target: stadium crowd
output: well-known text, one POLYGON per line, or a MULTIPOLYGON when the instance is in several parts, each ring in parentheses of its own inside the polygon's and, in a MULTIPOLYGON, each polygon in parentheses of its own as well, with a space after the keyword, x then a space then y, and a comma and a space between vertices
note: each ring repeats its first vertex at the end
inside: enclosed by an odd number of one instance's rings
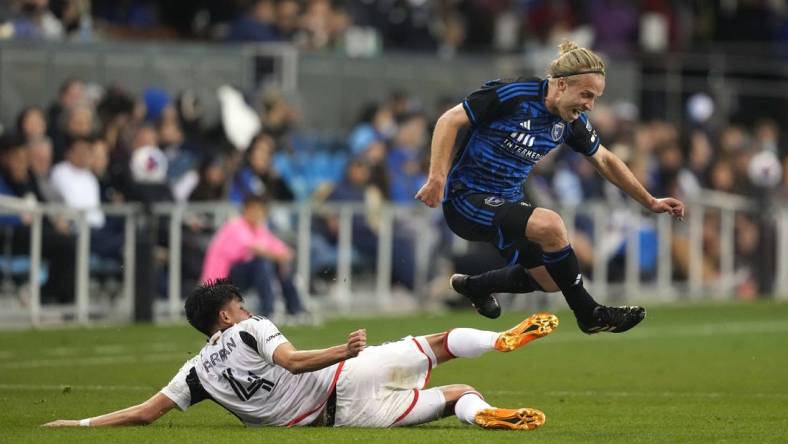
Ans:
MULTIPOLYGON (((256 104, 260 132, 245 146, 234 146, 222 124, 203 121, 200 104, 189 91, 174 96, 153 87, 136 97, 118 86, 101 87, 72 78, 63 83, 57 98, 46 108, 31 106, 19 112, 15 127, 4 131, 0 155, 0 194, 87 209, 94 257, 118 261, 123 240, 121 222, 103 214, 98 206, 102 203, 178 201, 187 202, 226 200, 240 205, 248 195, 264 195, 273 201, 357 202, 372 210, 387 202, 415 206, 414 195, 424 181, 431 129, 436 117, 423 111, 418 99, 398 91, 360 111, 357 123, 339 140, 316 136, 299 127, 299 110, 280 95, 269 91, 256 104)), ((719 126, 703 120, 688 123, 682 132, 673 124, 659 121, 639 122, 632 104, 598 104, 591 117, 604 143, 625 160, 643 183, 656 193, 696 199, 703 189, 748 196, 758 201, 761 212, 738 212, 734 228, 738 293, 749 296, 769 292, 774 264, 774 229, 765 211, 771 199, 788 198, 788 154, 776 123, 764 119, 749 127, 734 124, 719 126)), ((572 207, 593 199, 621 203, 622 194, 598 178, 590 164, 566 149, 542 161, 526 187, 533 203, 553 208, 572 207)), ((594 239, 593 221, 581 214, 577 218, 574 245, 585 272, 592 274, 592 245, 605 250, 610 263, 609 279, 622 279, 627 231, 636 223, 641 243, 640 267, 645 279, 655 276, 657 239, 653 221, 625 211, 612 214, 603 239, 594 239)), ((54 301, 69 301, 72 297, 75 227, 62 217, 50 216, 44 225, 44 256, 51 264, 48 282, 54 301)), ((330 276, 337 256, 338 216, 327 214, 314 218, 311 251, 313 276, 330 276)), ((413 289, 415 276, 414 251, 418 230, 406 219, 395 220, 392 280, 413 289)), ((200 218, 185 223, 183 277, 196 281, 201 274, 202 260, 215 227, 200 218)), ((377 212, 353 217, 354 264, 360 268, 374 266, 377 259, 377 212)), ((704 279, 710 282, 718 276, 720 263, 719 212, 707 212, 704 223, 704 279)), ((6 244, 15 255, 29 252, 29 218, 5 217, 1 218, 6 244)), ((500 260, 482 247, 473 246, 467 255, 453 256, 450 249, 436 248, 435 254, 447 257, 462 272, 475 272, 480 263, 488 267, 500 260)), ((677 278, 686 278, 689 266, 689 249, 684 228, 679 228, 672 245, 677 278)), ((443 224, 436 222, 437 231, 448 239, 441 246, 452 244, 443 224)))
MULTIPOLYGON (((788 6, 785 1, 757 1, 723 2, 652 0, 636 2, 617 0, 572 1, 519 0, 236 0, 217 2, 206 0, 183 2, 147 0, 9 0, 0 4, 0 39, 172 39, 291 42, 303 49, 344 51, 356 55, 375 55, 381 48, 432 51, 449 57, 459 51, 531 52, 542 45, 552 48, 570 33, 572 39, 589 42, 606 54, 621 54, 640 49, 652 52, 683 50, 716 42, 760 42, 759 48, 785 53, 780 49, 788 38, 788 6)), ((722 45, 723 50, 732 50, 732 45, 722 45)))

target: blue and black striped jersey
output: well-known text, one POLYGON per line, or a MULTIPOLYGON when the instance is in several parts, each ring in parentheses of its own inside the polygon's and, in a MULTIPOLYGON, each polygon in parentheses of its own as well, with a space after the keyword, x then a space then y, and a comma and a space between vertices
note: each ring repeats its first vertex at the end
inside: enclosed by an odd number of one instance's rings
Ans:
POLYGON ((521 200, 523 185, 534 165, 557 146, 566 143, 575 151, 590 156, 596 153, 601 142, 585 113, 573 122, 567 122, 547 111, 544 101, 547 89, 547 80, 534 79, 528 80, 519 79, 514 81, 495 80, 488 82, 463 100, 463 106, 472 124, 465 143, 456 157, 448 178, 447 187, 450 192, 475 192, 493 194, 508 200, 521 200))

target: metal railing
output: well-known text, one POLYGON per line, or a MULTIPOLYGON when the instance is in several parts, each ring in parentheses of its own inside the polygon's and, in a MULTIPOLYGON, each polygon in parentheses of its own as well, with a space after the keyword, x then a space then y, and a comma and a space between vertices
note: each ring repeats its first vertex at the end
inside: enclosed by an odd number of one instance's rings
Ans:
MULTIPOLYGON (((604 203, 592 203, 560 211, 570 230, 570 238, 577 234, 573 221, 582 214, 593 221, 593 279, 589 279, 590 288, 597 299, 606 303, 630 300, 668 301, 706 297, 729 299, 735 296, 736 214, 743 212, 767 218, 777 232, 776 259, 773 293, 776 297, 788 298, 788 206, 767 212, 752 201, 742 197, 706 191, 700 198, 688 203, 687 219, 683 226, 666 215, 646 215, 635 204, 612 207, 604 203), (613 211, 623 213, 628 223, 625 227, 625 258, 622 282, 607 282, 610 254, 603 246, 613 211), (703 278, 704 256, 703 236, 704 218, 711 213, 719 214, 719 230, 715 234, 720 240, 718 278, 708 281, 703 278), (646 224, 654 225, 658 242, 656 271, 650 279, 643 279, 638 258, 640 254, 639 231, 646 224), (672 240, 680 235, 689 245, 689 266, 684 280, 674 279, 675 264, 672 240)), ((169 243, 167 294, 156 313, 157 320, 178 320, 182 318, 182 272, 181 267, 184 220, 193 215, 211 215, 215 229, 237 211, 236 207, 224 201, 193 204, 155 204, 147 214, 139 204, 108 205, 101 208, 106 214, 124 219, 124 238, 122 273, 123 282, 119 297, 102 311, 91 303, 90 284, 90 231, 84 210, 76 210, 57 205, 42 205, 31 201, 0 196, 0 214, 30 214, 30 241, 28 281, 28 306, 2 311, 17 322, 25 312, 31 326, 41 325, 47 311, 66 312, 79 324, 89 324, 93 318, 128 322, 132 320, 135 294, 135 260, 139 220, 143 217, 166 219, 169 243), (73 220, 77 247, 75 261, 75 303, 56 307, 41 304, 42 227, 44 218, 52 214, 73 220)), ((415 228, 414 258, 416 274, 411 294, 417 304, 423 307, 430 278, 428 271, 435 258, 436 211, 420 206, 401 207, 386 205, 374 210, 377 217, 377 254, 374 270, 364 278, 362 286, 355 285, 353 265, 354 246, 353 231, 354 217, 373 211, 362 204, 333 203, 315 206, 309 204, 273 205, 272 212, 288 222, 280 231, 295 239, 296 273, 302 290, 308 290, 312 279, 311 246, 313 239, 313 220, 316 215, 332 214, 338 218, 336 276, 329 295, 312 295, 304 291, 305 305, 324 314, 336 313, 383 312, 397 309, 392 298, 392 265, 397 221, 406 221, 415 228)), ((10 325, 11 321, 0 316, 0 327, 10 325)))

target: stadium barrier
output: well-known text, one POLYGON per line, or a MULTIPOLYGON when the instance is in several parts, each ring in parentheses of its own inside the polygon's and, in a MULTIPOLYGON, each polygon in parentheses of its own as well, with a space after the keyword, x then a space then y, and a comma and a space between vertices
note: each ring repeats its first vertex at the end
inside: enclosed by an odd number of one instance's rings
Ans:
MULTIPOLYGON (((788 207, 769 209, 749 199, 717 192, 704 192, 699 198, 689 202, 686 223, 678 223, 665 216, 646 214, 636 205, 612 206, 599 202, 561 210, 573 240, 582 223, 569 223, 583 217, 591 221, 593 245, 593 277, 588 280, 596 299, 609 303, 644 300, 665 302, 694 298, 732 299, 736 294, 736 215, 741 212, 760 216, 776 233, 773 296, 785 298, 788 294, 788 207), (718 232, 705 234, 719 239, 718 278, 704 279, 704 216, 714 214, 719 218, 718 232), (678 237, 687 243, 689 254, 686 279, 675 279, 676 251, 672 246, 678 237), (613 282, 606 279, 613 259, 623 252, 623 280, 613 282)), ((322 315, 340 314, 379 313, 404 310, 409 306, 393 296, 392 280, 397 235, 403 227, 412 234, 414 274, 409 295, 413 302, 410 308, 423 309, 428 306, 427 295, 437 250, 442 247, 440 211, 420 206, 382 206, 373 210, 361 204, 318 204, 273 205, 270 218, 280 236, 294 240, 296 274, 308 308, 322 315), (335 276, 326 294, 309 294, 314 273, 312 267, 313 215, 334 215, 338 221, 335 276), (355 283, 354 221, 365 216, 375 216, 377 243, 375 265, 372 271, 355 283)), ((167 246, 182 245, 184 224, 192 216, 209 216, 214 230, 238 210, 226 201, 189 204, 153 204, 147 212, 141 204, 108 205, 101 208, 105 214, 123 219, 124 248, 117 272, 122 279, 120 290, 106 302, 97 301, 91 283, 90 231, 85 210, 76 210, 53 204, 40 205, 34 201, 0 196, 0 215, 30 214, 30 248, 26 284, 15 288, 18 298, 14 298, 5 284, 1 299, 0 327, 68 322, 85 325, 94 322, 128 322, 134 319, 137 248, 142 218, 148 214, 166 225, 167 246), (44 217, 56 215, 72 220, 76 241, 75 274, 75 299, 73 304, 42 304, 40 290, 42 279, 42 229, 44 217)), ((166 297, 154 300, 154 320, 176 321, 182 319, 182 248, 168 248, 166 297)), ((452 250, 460 253, 469 246, 465 241, 454 238, 452 250)))
MULTIPOLYGON (((303 100, 303 127, 321 133, 333 133, 354 123, 360 109, 369 102, 382 100, 391 90, 405 91, 418 98, 428 112, 436 111, 440 102, 449 98, 455 100, 491 78, 540 75, 555 55, 555 49, 551 47, 531 50, 524 54, 479 56, 463 55, 437 62, 432 54, 386 52, 386 57, 354 58, 331 53, 301 52, 287 44, 253 43, 245 44, 107 42, 92 43, 0 41, 0 122, 11 126, 22 107, 33 104, 45 106, 54 99, 62 80, 76 77, 105 86, 118 83, 135 95, 153 85, 174 94, 189 89, 199 97, 208 122, 217 121, 219 106, 215 91, 220 85, 232 85, 250 94, 268 86, 276 87, 293 99, 303 100), (430 66, 425 70, 413 70, 412 66, 430 66)), ((713 118, 717 122, 726 122, 737 109, 730 104, 740 101, 758 104, 765 99, 771 99, 773 114, 779 118, 780 100, 788 96, 788 78, 785 61, 764 52, 762 45, 745 45, 730 54, 718 47, 692 52, 623 54, 608 60, 606 102, 633 102, 648 118, 657 117, 681 125, 685 121, 687 96, 702 91, 711 96, 717 106, 713 118)), ((731 49, 735 44, 726 41, 725 48, 731 49)))
POLYGON ((106 87, 116 84, 133 94, 139 94, 146 89, 154 86, 175 94, 188 90, 198 97, 208 121, 218 120, 219 104, 216 94, 217 88, 223 85, 230 85, 246 92, 254 92, 258 87, 273 85, 285 94, 294 95, 298 89, 299 53, 292 45, 269 43, 234 45, 158 42, 154 43, 124 42, 97 42, 89 44, 60 42, 0 41, 0 123, 12 126, 18 112, 30 105, 46 106, 57 98, 59 86, 66 79, 77 78, 106 87))

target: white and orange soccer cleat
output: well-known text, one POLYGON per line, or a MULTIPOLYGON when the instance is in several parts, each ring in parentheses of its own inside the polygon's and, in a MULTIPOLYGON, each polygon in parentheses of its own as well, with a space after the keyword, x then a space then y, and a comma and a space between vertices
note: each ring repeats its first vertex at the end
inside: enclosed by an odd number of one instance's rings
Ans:
POLYGON ((503 352, 509 352, 522 347, 534 340, 545 336, 549 334, 559 325, 559 318, 553 314, 544 312, 540 312, 532 315, 514 327, 500 334, 497 339, 494 346, 496 350, 503 352))
POLYGON ((546 417, 544 413, 538 410, 529 408, 509 409, 492 408, 479 411, 475 416, 474 420, 476 424, 483 428, 488 429, 530 430, 536 429, 545 423, 546 417))

